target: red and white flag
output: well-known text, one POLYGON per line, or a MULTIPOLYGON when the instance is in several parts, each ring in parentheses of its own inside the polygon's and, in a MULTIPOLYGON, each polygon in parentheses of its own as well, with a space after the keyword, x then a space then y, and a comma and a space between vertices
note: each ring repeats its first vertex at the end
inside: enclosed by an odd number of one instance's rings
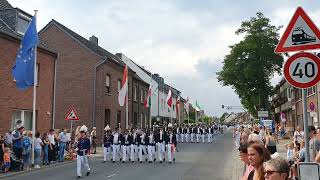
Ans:
POLYGON ((124 106, 125 103, 128 90, 128 72, 127 65, 126 65, 123 73, 122 86, 120 91, 119 92, 118 97, 118 101, 120 106, 124 106))
POLYGON ((166 101, 170 109, 172 108, 172 95, 171 90, 170 88, 167 96, 166 101))
POLYGON ((144 106, 145 108, 149 108, 151 105, 151 94, 152 92, 151 87, 151 83, 150 83, 147 95, 146 99, 144 101, 144 106))
POLYGON ((180 97, 179 95, 176 101, 176 110, 178 114, 179 117, 180 111, 180 106, 179 108, 180 102, 180 97))
POLYGON ((189 98, 188 96, 185 104, 185 109, 187 114, 189 114, 189 98))

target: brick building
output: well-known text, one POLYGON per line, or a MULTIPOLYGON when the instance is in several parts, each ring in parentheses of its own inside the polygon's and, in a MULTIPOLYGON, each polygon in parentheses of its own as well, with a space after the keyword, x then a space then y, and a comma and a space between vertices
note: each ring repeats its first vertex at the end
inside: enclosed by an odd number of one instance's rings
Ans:
MULTIPOLYGON (((13 8, 7 1, 0 1, 0 55, 1 59, 0 64, 0 87, 1 91, 0 98, 0 134, 2 134, 8 130, 13 128, 16 121, 22 120, 26 130, 32 130, 32 119, 33 97, 33 88, 31 87, 23 91, 17 89, 16 85, 13 79, 11 71, 14 64, 17 52, 23 35, 26 30, 28 24, 32 17, 31 15, 17 8, 13 8)), ((51 128, 53 109, 53 96, 54 82, 55 62, 57 55, 54 51, 49 49, 44 42, 40 40, 37 51, 38 77, 36 112, 36 131, 44 132, 51 128)))
MULTIPOLYGON (((85 124, 90 128, 96 125, 99 137, 107 124, 114 128, 120 126, 123 130, 126 125, 126 120, 125 107, 120 107, 118 103, 118 93, 121 87, 122 76, 125 64, 116 56, 110 53, 98 45, 98 37, 92 36, 88 40, 56 21, 52 20, 39 32, 40 36, 53 48, 58 52, 59 56, 57 60, 56 77, 55 114, 54 123, 56 128, 68 128, 71 123, 64 120, 70 106, 74 106, 81 121, 75 122, 74 126, 85 124)), ((129 71, 129 93, 128 104, 129 114, 128 125, 133 124, 133 117, 136 113, 140 113, 143 104, 139 102, 139 107, 135 107, 137 102, 132 102, 132 95, 133 89, 137 84, 142 87, 143 91, 142 95, 146 94, 148 85, 140 80, 130 68, 129 71)), ((145 112, 143 116, 149 116, 145 112)))

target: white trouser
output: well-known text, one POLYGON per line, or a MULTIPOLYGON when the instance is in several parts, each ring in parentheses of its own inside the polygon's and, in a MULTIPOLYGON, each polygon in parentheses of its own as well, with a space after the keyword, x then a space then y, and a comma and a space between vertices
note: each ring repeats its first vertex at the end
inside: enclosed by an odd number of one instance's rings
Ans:
POLYGON ((204 144, 205 142, 205 134, 203 134, 201 135, 202 141, 204 144))
POLYGON ((144 145, 139 145, 139 159, 142 163, 143 159, 143 154, 142 156, 143 152, 145 156, 147 154, 146 151, 146 146, 144 145))
POLYGON ((122 161, 126 162, 127 161, 127 157, 129 153, 130 146, 124 145, 122 145, 122 161))
POLYGON ((196 140, 198 144, 200 138, 200 134, 196 134, 196 140))
POLYGON ((212 134, 210 133, 207 134, 208 139, 208 143, 211 143, 212 141, 212 134))
POLYGON ((108 158, 111 154, 111 147, 106 147, 108 148, 104 147, 103 147, 104 161, 108 161, 106 160, 110 158, 108 158))
POLYGON ((184 140, 184 134, 180 134, 181 138, 181 141, 183 144, 184 140))
POLYGON ((116 144, 112 145, 112 149, 113 161, 117 161, 117 157, 121 157, 119 155, 120 149, 120 145, 114 145, 116 144))
POLYGON ((179 140, 180 134, 178 132, 176 135, 176 141, 179 142, 181 142, 179 140))
POLYGON ((235 141, 236 148, 238 149, 240 145, 240 139, 238 138, 236 138, 235 141))
POLYGON ((189 134, 187 134, 189 133, 185 134, 185 138, 187 143, 189 142, 189 134))
POLYGON ((82 156, 77 155, 77 174, 78 176, 82 176, 81 169, 82 165, 84 165, 84 167, 88 170, 86 171, 90 171, 90 168, 88 163, 88 159, 86 155, 82 156))
POLYGON ((135 155, 136 145, 132 144, 130 146, 130 159, 131 161, 135 161, 135 155))
POLYGON ((167 144, 168 159, 169 162, 173 162, 171 161, 175 158, 174 155, 175 155, 174 150, 175 152, 174 148, 174 144, 167 144))
POLYGON ((157 143, 157 149, 158 153, 159 161, 163 161, 165 150, 165 144, 163 143, 157 143))
POLYGON ((148 150, 148 157, 149 163, 151 160, 152 162, 155 157, 154 154, 155 156, 155 146, 151 145, 149 145, 147 146, 148 150))
POLYGON ((191 133, 191 142, 194 142, 194 138, 195 134, 193 133, 191 133))

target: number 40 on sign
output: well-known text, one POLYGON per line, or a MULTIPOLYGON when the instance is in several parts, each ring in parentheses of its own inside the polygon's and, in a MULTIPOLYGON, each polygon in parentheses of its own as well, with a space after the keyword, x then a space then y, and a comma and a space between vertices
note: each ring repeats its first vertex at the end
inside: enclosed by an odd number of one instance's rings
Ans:
POLYGON ((292 86, 303 89, 311 87, 317 84, 317 83, 320 79, 320 73, 318 73, 320 68, 320 59, 315 55, 310 53, 302 52, 303 53, 298 53, 292 56, 285 62, 284 69, 284 74, 286 79, 292 86))

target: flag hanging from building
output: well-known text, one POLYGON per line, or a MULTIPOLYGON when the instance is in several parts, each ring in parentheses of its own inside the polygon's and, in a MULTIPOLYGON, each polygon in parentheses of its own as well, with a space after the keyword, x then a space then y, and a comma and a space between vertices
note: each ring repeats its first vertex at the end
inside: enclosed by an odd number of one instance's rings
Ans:
POLYGON ((180 101, 180 97, 179 95, 176 101, 176 110, 179 118, 180 114, 180 106, 179 108, 180 101))
POLYGON ((189 114, 189 105, 190 107, 189 98, 188 96, 185 104, 185 109, 187 114, 189 114))
POLYGON ((194 107, 196 111, 200 111, 201 109, 202 108, 198 105, 197 100, 194 107))
POLYGON ((118 97, 118 101, 120 106, 124 106, 126 100, 128 89, 128 72, 127 65, 126 65, 123 73, 122 86, 121 90, 119 92, 118 97))
POLYGON ((34 85, 34 74, 35 50, 38 43, 38 36, 36 28, 36 21, 35 17, 33 17, 25 33, 20 45, 16 58, 16 62, 12 69, 12 73, 17 86, 19 89, 23 90, 29 87, 34 85))
POLYGON ((149 108, 151 105, 151 96, 152 92, 151 83, 150 83, 147 95, 146 99, 144 101, 144 106, 145 108, 149 108))
POLYGON ((172 97, 171 90, 170 88, 166 99, 167 104, 171 110, 172 104, 172 97))

